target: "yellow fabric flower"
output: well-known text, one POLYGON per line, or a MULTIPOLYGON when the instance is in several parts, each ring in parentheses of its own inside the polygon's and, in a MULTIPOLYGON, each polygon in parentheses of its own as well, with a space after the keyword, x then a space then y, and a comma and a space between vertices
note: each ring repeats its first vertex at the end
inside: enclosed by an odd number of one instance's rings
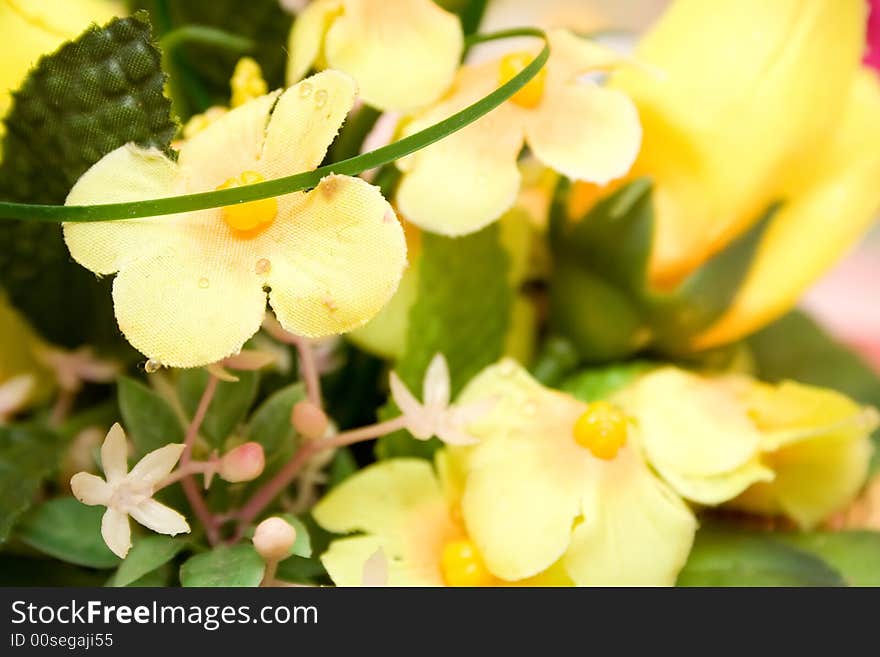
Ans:
MULTIPOLYGON (((396 289, 407 258, 403 232, 392 209, 377 189, 359 178, 330 175, 313 190, 229 207, 153 218, 109 222, 64 224, 65 238, 73 258, 99 276, 118 272, 113 288, 116 317, 126 338, 148 357, 171 367, 194 367, 216 362, 237 352, 260 327, 266 307, 266 288, 272 308, 285 330, 310 338, 346 332, 364 323, 380 310, 396 289)), ((127 145, 108 154, 81 177, 68 196, 68 205, 132 201, 240 185, 311 170, 319 164, 354 101, 354 82, 341 72, 325 71, 285 91, 265 95, 230 111, 182 145, 177 163, 158 152, 127 145)))
POLYGON ((695 348, 706 348, 737 339, 784 313, 808 284, 817 278, 865 229, 880 204, 880 191, 874 182, 880 175, 880 83, 859 66, 864 42, 867 3, 862 0, 718 0, 677 0, 637 49, 638 66, 627 67, 612 78, 611 86, 629 94, 637 105, 644 129, 644 143, 631 175, 651 177, 655 183, 655 232, 650 264, 650 281, 659 288, 674 285, 754 223, 774 201, 785 205, 772 222, 745 283, 727 314, 695 340, 695 348))
POLYGON ((458 18, 438 6, 431 0, 316 0, 308 5, 296 18, 289 40, 288 83, 296 82, 313 68, 333 68, 346 72, 356 80, 361 98, 368 104, 383 110, 409 111, 433 102, 449 87, 457 68, 463 48, 463 36, 458 18))
MULTIPOLYGON (((390 586, 441 586, 448 585, 493 586, 510 584, 499 579, 487 568, 457 516, 454 496, 444 490, 430 463, 420 459, 394 459, 374 464, 357 473, 335 488, 313 508, 313 517, 323 528, 336 533, 363 532, 359 535, 335 540, 320 558, 335 584, 341 586, 362 586, 365 566, 380 549, 387 557, 387 573, 384 583, 390 586)), ((516 584, 536 586, 570 585, 570 580, 556 568, 516 584)), ((508 549, 517 550, 519 535, 508 536, 508 549)))
MULTIPOLYGON (((397 205, 406 218, 426 230, 452 236, 474 232, 496 220, 515 203, 521 180, 516 161, 525 141, 539 161, 571 178, 602 184, 627 173, 638 151, 641 135, 637 113, 628 97, 579 78, 585 73, 610 70, 618 61, 618 55, 559 29, 549 34, 551 54, 546 67, 510 100, 470 126, 398 162, 404 174, 397 193, 397 205)), ((439 102, 406 124, 404 132, 410 134, 436 123, 480 99, 522 70, 537 53, 537 49, 526 52, 509 54, 496 61, 462 67, 450 92, 439 102)))
POLYGON ((40 56, 50 53, 67 41, 76 37, 92 23, 104 24, 116 16, 125 15, 123 3, 106 0, 2 0, 0 4, 0 41, 15 46, 5 48, 0 69, 0 117, 4 116, 11 104, 11 92, 19 87, 40 56))
POLYGON ((761 513, 783 514, 791 518, 803 529, 812 528, 832 514, 843 509, 854 500, 866 480, 872 452, 871 433, 878 425, 878 414, 875 408, 863 408, 845 396, 836 392, 785 381, 778 386, 752 383, 742 391, 743 401, 762 434, 761 447, 763 460, 776 474, 772 481, 754 485, 732 502, 732 506, 761 513))
POLYGON ((448 448, 451 470, 461 489, 461 508, 465 526, 489 570, 504 580, 516 580, 533 576, 557 563, 576 585, 672 585, 689 552, 696 527, 695 518, 683 501, 653 475, 643 460, 633 436, 634 429, 621 413, 608 404, 587 405, 564 393, 544 388, 513 360, 505 360, 485 370, 468 385, 458 401, 465 404, 486 399, 497 400, 492 412, 470 426, 470 433, 481 440, 472 448, 448 448))

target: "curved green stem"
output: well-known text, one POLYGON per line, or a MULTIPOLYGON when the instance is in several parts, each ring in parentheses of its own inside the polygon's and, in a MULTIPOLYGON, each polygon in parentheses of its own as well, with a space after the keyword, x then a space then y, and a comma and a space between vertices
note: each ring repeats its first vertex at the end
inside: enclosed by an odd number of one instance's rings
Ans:
POLYGON ((400 159, 448 136, 483 117, 511 97, 531 80, 541 69, 548 59, 550 52, 545 33, 539 29, 522 28, 489 34, 469 36, 468 44, 517 36, 533 36, 544 40, 544 48, 522 71, 509 81, 478 101, 444 120, 421 131, 378 149, 306 172, 236 188, 134 202, 79 206, 37 205, 0 202, 0 218, 53 222, 85 222, 115 220, 157 216, 215 208, 298 192, 315 187, 328 174, 355 175, 400 159))
POLYGON ((160 47, 163 52, 174 52, 180 45, 193 43, 213 46, 235 52, 247 52, 254 49, 255 43, 250 39, 226 32, 222 30, 210 27, 198 25, 185 25, 166 33, 160 40, 160 47))

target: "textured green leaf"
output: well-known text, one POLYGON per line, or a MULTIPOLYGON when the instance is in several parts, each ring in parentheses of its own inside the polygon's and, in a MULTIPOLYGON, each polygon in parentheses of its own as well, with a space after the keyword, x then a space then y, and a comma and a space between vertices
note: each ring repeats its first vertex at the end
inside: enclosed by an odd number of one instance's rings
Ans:
POLYGON ((678 586, 845 586, 846 582, 837 571, 816 556, 781 543, 766 535, 723 529, 707 528, 699 531, 687 563, 680 573, 678 579, 678 586))
POLYGON ((181 584, 186 587, 254 587, 259 585, 264 575, 265 565, 251 544, 240 544, 231 547, 225 546, 218 547, 208 552, 194 556, 184 563, 180 571, 181 584))
POLYGON ((166 401, 154 391, 137 381, 123 376, 118 382, 118 399, 125 430, 137 449, 137 457, 171 443, 182 443, 184 438, 184 430, 179 419, 166 401))
MULTIPOLYGON (((454 239, 423 232, 418 297, 410 312, 406 346, 402 357, 396 364, 396 370, 411 391, 420 398, 423 377, 429 363, 436 353, 443 353, 448 362, 453 396, 457 394, 472 377, 501 357, 510 320, 513 292, 508 279, 509 257, 500 240, 500 230, 497 223, 474 234, 454 239)), ((377 451, 381 458, 410 455, 430 456, 437 443, 418 442, 403 431, 380 440, 377 451)))
POLYGON ((45 428, 27 425, 0 426, 0 543, 4 542, 13 526, 19 518, 32 504, 43 481, 55 468, 65 445, 64 441, 57 435, 45 428))
POLYGON ((101 520, 105 507, 83 505, 73 497, 62 497, 48 501, 36 508, 23 519, 18 528, 17 535, 24 543, 44 553, 66 562, 78 565, 101 569, 114 567, 120 563, 120 559, 107 548, 101 535, 101 520))
POLYGON ((876 587, 880 586, 880 532, 862 531, 845 531, 843 532, 821 532, 778 534, 776 537, 787 544, 823 559, 836 569, 851 586, 867 586, 876 587))
MULTIPOLYGON (((216 393, 208 410, 201 429, 202 434, 209 439, 214 447, 221 448, 225 440, 245 419, 257 395, 259 384, 259 373, 252 371, 235 372, 240 380, 236 382, 219 382, 216 393)), ((203 369, 181 370, 178 386, 180 399, 189 417, 194 415, 210 375, 203 369)))
MULTIPOLYGON (((93 27, 76 40, 40 60, 19 91, 14 94, 13 105, 5 120, 7 130, 3 143, 3 159, 0 168, 0 196, 5 200, 38 203, 62 203, 76 179, 105 154, 128 142, 166 149, 178 128, 170 114, 170 102, 163 94, 165 79, 145 14, 112 21, 105 28, 93 27)), ((113 317, 108 278, 102 282, 70 259, 58 225, 35 222, 0 222, 0 283, 8 292, 12 301, 45 337, 59 344, 76 345, 86 341, 104 344, 121 339, 113 317)))
POLYGON ((585 402, 591 402, 606 398, 625 387, 637 377, 656 366, 648 361, 634 361, 615 365, 585 369, 573 375, 565 380, 560 387, 560 389, 585 402))
POLYGON ((299 401, 305 399, 305 390, 303 384, 297 383, 288 386, 276 392, 263 402, 251 417, 244 432, 245 440, 258 442, 263 446, 267 461, 271 461, 274 456, 283 448, 292 448, 298 444, 298 436, 290 421, 293 406, 299 401))
POLYGON ((109 585, 120 587, 128 586, 156 570, 174 558, 188 543, 187 539, 158 535, 150 535, 135 541, 129 553, 119 566, 109 585))

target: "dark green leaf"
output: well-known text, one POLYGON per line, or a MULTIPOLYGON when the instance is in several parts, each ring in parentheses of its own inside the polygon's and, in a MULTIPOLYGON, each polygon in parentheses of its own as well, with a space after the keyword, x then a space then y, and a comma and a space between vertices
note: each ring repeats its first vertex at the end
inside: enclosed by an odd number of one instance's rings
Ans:
POLYGON ((168 403, 154 391, 137 381, 123 376, 118 382, 118 399, 125 430, 137 449, 137 457, 171 443, 182 443, 184 439, 184 430, 180 421, 168 403))
MULTIPOLYGON (((236 382, 219 382, 216 393, 209 408, 201 429, 202 434, 211 441, 212 447, 221 448, 225 440, 244 420, 257 395, 259 383, 259 373, 252 371, 235 372, 240 380, 236 382)), ((178 383, 178 391, 185 410, 190 418, 194 415, 208 381, 209 374, 202 368, 181 371, 178 383)))
POLYGON ((846 583, 837 571, 817 557, 779 542, 765 535, 740 531, 709 528, 699 531, 687 563, 680 573, 677 584, 683 586, 845 586, 846 583))
POLYGON ((843 532, 821 532, 776 534, 775 537, 787 544, 823 559, 840 573, 850 586, 880 586, 880 532, 862 531, 845 531, 843 532))
POLYGON ((297 383, 288 386, 276 392, 260 405, 251 418, 244 432, 245 440, 259 442, 263 446, 267 461, 271 459, 282 447, 295 447, 298 442, 298 436, 290 421, 293 406, 299 401, 305 399, 305 390, 303 384, 297 383))
MULTIPOLYGON (((406 348, 395 368, 404 382, 417 397, 421 397, 422 379, 429 363, 437 352, 445 355, 449 367, 453 395, 457 394, 472 377, 501 357, 509 324, 513 293, 508 278, 509 256, 500 242, 498 223, 473 234, 455 239, 423 232, 418 297, 410 312, 406 348)), ((382 459, 394 456, 430 455, 436 446, 436 440, 431 443, 417 442, 403 432, 381 439, 377 448, 382 459)), ((396 415, 392 409, 387 414, 396 415)))
POLYGON ((69 563, 95 568, 112 568, 120 563, 120 559, 107 548, 101 534, 101 520, 105 507, 83 505, 71 496, 49 500, 36 508, 23 519, 18 528, 17 535, 24 543, 44 553, 69 563))
POLYGON ((251 544, 240 544, 231 547, 225 546, 218 547, 208 552, 194 556, 184 563, 180 571, 181 584, 186 587, 254 587, 259 585, 264 575, 265 565, 251 544))
POLYGON ((358 464, 349 448, 344 447, 337 450, 328 468, 327 488, 332 488, 338 485, 358 471, 358 464))
POLYGON ((28 425, 14 425, 4 427, 0 426, 0 543, 4 542, 13 526, 23 512, 30 507, 43 481, 55 468, 65 444, 56 434, 45 428, 28 425))
POLYGON ((587 369, 579 372, 566 379, 559 388, 564 391, 585 402, 591 402, 606 398, 625 387, 637 377, 656 366, 648 361, 634 361, 615 365, 587 369))
POLYGON ((128 586, 132 584, 161 567, 172 559, 186 546, 188 541, 184 539, 160 535, 151 535, 135 541, 129 553, 120 565, 110 585, 120 587, 128 586))
MULTIPOLYGON (((0 199, 36 203, 62 203, 78 177, 108 152, 128 142, 166 149, 178 128, 170 114, 170 103, 163 93, 165 77, 160 67, 160 54, 153 44, 150 26, 143 14, 110 22, 105 28, 92 27, 76 40, 40 60, 15 97, 7 118, 0 175, 0 199)), ((0 284, 38 330, 55 343, 73 346, 86 341, 103 344, 121 341, 112 310, 109 278, 102 281, 70 259, 58 225, 19 221, 0 222, 0 284)))
POLYGON ((551 336, 544 341, 531 369, 532 374, 538 381, 547 386, 556 386, 576 369, 580 362, 580 355, 572 342, 566 338, 559 336, 551 336))
POLYGON ((0 558, 0 586, 4 587, 21 586, 26 587, 49 586, 56 587, 60 586, 71 587, 96 587, 101 586, 106 578, 106 573, 98 572, 58 561, 53 559, 16 556, 4 553, 0 558))

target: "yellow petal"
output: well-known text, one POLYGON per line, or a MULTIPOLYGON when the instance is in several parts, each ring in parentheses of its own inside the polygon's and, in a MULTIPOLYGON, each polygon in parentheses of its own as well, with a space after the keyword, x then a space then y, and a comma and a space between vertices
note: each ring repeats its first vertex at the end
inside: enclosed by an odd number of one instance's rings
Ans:
POLYGON ((188 192, 211 191, 232 178, 236 178, 244 171, 260 170, 257 164, 263 148, 270 111, 278 98, 279 92, 273 92, 248 102, 228 112, 182 144, 179 154, 178 163, 188 192))
POLYGON ((835 126, 861 57, 867 6, 862 0, 781 0, 769 3, 763 0, 678 0, 639 47, 638 58, 642 64, 615 76, 613 85, 633 96, 641 116, 646 137, 633 175, 652 175, 658 186, 658 220, 650 273, 656 283, 675 281, 721 247, 764 211, 767 205, 779 197, 779 180, 813 149, 816 138, 835 126))
POLYGON ((463 38, 459 19, 430 0, 343 0, 344 11, 330 25, 325 38, 324 50, 327 66, 346 72, 357 80, 361 97, 366 103, 384 110, 411 110, 436 100, 449 86, 458 67, 463 47, 463 38))
MULTIPOLYGON (((108 153, 80 177, 67 197, 66 205, 85 205, 145 200, 173 195, 177 184, 178 170, 176 164, 155 149, 144 149, 128 144, 108 153)), ((98 274, 106 275, 116 272, 126 263, 138 258, 144 253, 161 247, 173 233, 168 230, 169 225, 175 221, 175 217, 159 217, 106 222, 68 223, 63 225, 65 240, 72 256, 79 264, 98 274)))
POLYGON ((696 349, 708 348, 738 339, 779 317, 797 302, 798 297, 858 239, 872 222, 880 205, 880 190, 875 182, 880 179, 880 85, 875 71, 865 69, 860 73, 850 91, 847 108, 836 131, 822 146, 814 148, 806 162, 792 174, 784 205, 767 230, 745 281, 727 312, 695 342, 696 349))
POLYGON ((308 3, 304 9, 297 14, 288 43, 289 57, 287 71, 287 79, 288 85, 292 85, 303 78, 322 56, 325 36, 328 29, 333 20, 343 11, 343 0, 315 0, 308 3))
POLYGON ((268 179, 286 176, 316 168, 324 158, 327 150, 354 103, 356 92, 354 81, 347 75, 334 71, 325 71, 300 82, 289 89, 281 96, 273 110, 266 133, 266 138, 258 170, 268 179))
POLYGON ((396 290, 406 262, 406 247, 403 231, 393 211, 378 189, 358 178, 334 175, 323 179, 316 189, 307 194, 279 198, 281 210, 269 237, 274 241, 270 272, 267 279, 271 287, 270 302, 277 317, 286 330, 306 337, 320 337, 344 332, 362 325, 374 316, 388 301, 396 290))
POLYGON ((444 543, 461 534, 452 523, 447 505, 429 462, 416 459, 394 459, 378 463, 362 470, 332 490, 313 509, 314 518, 325 529, 337 533, 365 532, 374 540, 348 539, 336 541, 322 558, 335 582, 344 585, 357 585, 361 584, 363 564, 380 546, 389 559, 389 574, 392 584, 411 584, 442 583, 440 557, 444 543))
POLYGON ((575 527, 570 546, 563 560, 567 572, 576 585, 629 586, 672 586, 689 553, 697 524, 694 515, 679 498, 653 475, 633 448, 624 448, 614 460, 602 463, 584 483, 583 519, 575 527))
MULTIPOLYGON (((116 277, 113 288, 115 312, 120 329, 131 344, 148 357, 170 367, 195 367, 219 361, 240 351, 245 342, 259 330, 265 312, 266 296, 262 289, 263 279, 255 270, 246 249, 231 249, 209 229, 203 233, 179 231, 173 246, 128 264, 116 277)), ((226 230, 214 212, 209 211, 204 226, 216 225, 218 230, 226 230)))

